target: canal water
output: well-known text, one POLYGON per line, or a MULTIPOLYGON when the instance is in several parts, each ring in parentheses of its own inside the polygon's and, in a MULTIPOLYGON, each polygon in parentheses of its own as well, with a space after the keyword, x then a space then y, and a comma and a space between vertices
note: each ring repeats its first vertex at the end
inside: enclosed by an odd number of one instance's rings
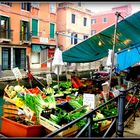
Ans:
POLYGON ((1 127, 1 118, 3 111, 3 102, 4 104, 3 96, 0 96, 0 129, 1 127))

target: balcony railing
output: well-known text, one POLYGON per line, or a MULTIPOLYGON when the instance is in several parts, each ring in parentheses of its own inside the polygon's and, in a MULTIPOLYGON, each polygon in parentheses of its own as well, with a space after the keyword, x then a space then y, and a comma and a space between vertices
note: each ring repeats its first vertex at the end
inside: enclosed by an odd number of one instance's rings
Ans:
POLYGON ((12 40, 13 32, 13 30, 7 29, 0 29, 0 39, 5 40, 10 40, 8 41, 12 40))
POLYGON ((24 42, 25 43, 29 43, 31 40, 31 33, 30 32, 26 32, 24 33, 20 32, 20 41, 24 42))

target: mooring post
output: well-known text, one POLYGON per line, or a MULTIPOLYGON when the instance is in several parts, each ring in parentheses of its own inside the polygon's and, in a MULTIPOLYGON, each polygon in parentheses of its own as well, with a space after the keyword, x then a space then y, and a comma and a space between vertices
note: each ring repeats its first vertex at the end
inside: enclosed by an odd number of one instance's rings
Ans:
POLYGON ((120 95, 121 94, 118 98, 118 113, 117 124, 116 128, 117 126, 116 131, 116 137, 123 137, 124 125, 124 121, 125 107, 125 91, 120 91, 120 95))

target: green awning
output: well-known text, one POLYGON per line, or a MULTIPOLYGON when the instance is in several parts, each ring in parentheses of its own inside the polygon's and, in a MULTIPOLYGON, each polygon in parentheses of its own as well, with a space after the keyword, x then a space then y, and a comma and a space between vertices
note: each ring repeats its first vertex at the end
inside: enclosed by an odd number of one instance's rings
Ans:
POLYGON ((41 49, 45 49, 49 47, 47 46, 45 46, 41 45, 41 49))
POLYGON ((35 45, 37 44, 34 45, 33 43, 32 48, 32 52, 33 52, 37 53, 41 51, 40 45, 35 45))
POLYGON ((45 49, 49 48, 49 45, 44 45, 36 44, 32 44, 32 52, 39 52, 43 49, 45 49))
MULTIPOLYGON (((112 49, 113 47, 114 30, 114 26, 116 25, 113 25, 102 31, 97 34, 90 37, 84 41, 78 44, 67 50, 62 53, 63 59, 64 62, 79 63, 90 62, 95 61, 107 56, 108 54, 108 49, 112 49), (100 41, 100 46, 99 44, 100 41)), ((119 47, 122 50, 126 48, 130 47, 138 43, 140 43, 140 12, 138 12, 118 22, 117 33, 116 39, 116 43, 115 52, 118 52, 119 47)), ((115 12, 114 15, 115 17, 115 12)))

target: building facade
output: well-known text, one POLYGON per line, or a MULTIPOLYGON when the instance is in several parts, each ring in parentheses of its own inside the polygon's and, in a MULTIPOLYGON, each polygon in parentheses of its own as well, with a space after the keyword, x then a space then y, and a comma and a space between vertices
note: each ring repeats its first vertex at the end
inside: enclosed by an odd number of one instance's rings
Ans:
POLYGON ((55 3, 50 3, 28 2, 10 2, 1 2, 0 5, 0 61, 1 69, 4 70, 9 70, 15 67, 19 67, 17 68, 22 69, 28 68, 27 67, 26 57, 28 54, 30 62, 30 67, 32 68, 36 68, 47 67, 48 63, 48 59, 53 56, 54 50, 56 46, 56 40, 55 36, 56 28, 56 9, 57 7, 55 3))
POLYGON ((63 2, 62 4, 61 1, 58 5, 57 12, 57 24, 58 40, 58 44, 60 47, 61 45, 63 50, 69 49, 69 48, 91 36, 91 17, 92 13, 91 11, 86 9, 81 6, 81 3, 63 2))
MULTIPOLYGON (((111 8, 113 9, 110 11, 102 12, 95 14, 93 14, 91 21, 91 34, 93 35, 100 32, 101 31, 110 26, 114 24, 115 22, 116 17, 115 14, 116 12, 120 12, 121 14, 122 17, 123 15, 124 19, 125 17, 131 15, 132 9, 131 5, 129 4, 127 5, 125 5, 118 7, 111 8)), ((118 19, 122 20, 122 18, 121 17, 118 19)))

